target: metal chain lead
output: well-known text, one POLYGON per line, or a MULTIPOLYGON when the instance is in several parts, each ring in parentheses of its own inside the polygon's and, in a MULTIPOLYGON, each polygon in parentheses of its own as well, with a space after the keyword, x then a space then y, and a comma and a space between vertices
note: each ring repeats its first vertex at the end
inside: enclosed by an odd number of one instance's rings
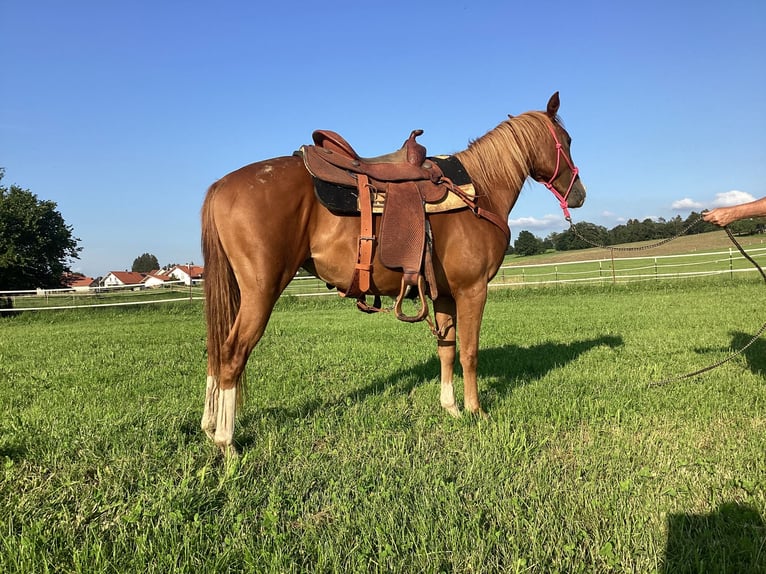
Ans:
POLYGON ((585 238, 577 229, 571 218, 567 218, 570 224, 570 228, 578 238, 592 246, 613 251, 626 252, 631 252, 642 251, 656 248, 672 241, 686 234, 691 229, 703 220, 701 215, 698 218, 690 223, 681 231, 675 235, 647 245, 632 247, 615 247, 597 243, 585 238))
MULTIPOLYGON (((766 331, 766 323, 764 323, 758 331, 743 347, 721 360, 693 372, 649 383, 648 387, 657 387, 697 376, 712 370, 724 364, 741 355, 761 337, 766 331)), ((570 228, 578 238, 592 246, 613 251, 627 252, 653 249, 670 242, 684 235, 692 228, 703 220, 701 215, 676 235, 651 244, 635 247, 614 247, 596 243, 584 237, 577 229, 571 218, 567 218, 570 224, 570 228)), ((746 252, 735 238, 728 226, 723 228, 732 242, 739 251, 759 272, 766 283, 766 274, 759 264, 750 256, 746 252)))

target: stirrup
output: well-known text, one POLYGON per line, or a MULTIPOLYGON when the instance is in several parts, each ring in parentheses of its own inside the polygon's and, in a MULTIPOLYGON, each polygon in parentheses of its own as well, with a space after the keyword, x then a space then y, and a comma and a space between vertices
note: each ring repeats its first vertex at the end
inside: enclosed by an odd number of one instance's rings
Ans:
POLYGON ((412 323, 421 321, 427 317, 429 313, 428 303, 425 296, 425 281, 423 275, 419 273, 418 278, 418 293, 421 305, 420 311, 414 316, 409 316, 403 313, 402 309, 402 305, 408 286, 405 281, 402 277, 401 289, 395 303, 394 310, 396 318, 404 322, 412 323))

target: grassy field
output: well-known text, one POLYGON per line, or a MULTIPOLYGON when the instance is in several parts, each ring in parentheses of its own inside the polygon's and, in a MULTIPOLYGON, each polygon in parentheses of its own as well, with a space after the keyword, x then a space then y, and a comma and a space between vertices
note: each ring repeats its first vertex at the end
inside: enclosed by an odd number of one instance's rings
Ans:
MULTIPOLYGON (((674 279, 705 275, 727 274, 731 277, 742 273, 757 276, 757 272, 751 263, 741 256, 724 231, 680 237, 657 247, 658 241, 647 241, 615 246, 614 251, 601 248, 547 253, 529 257, 508 256, 493 283, 516 286, 523 285, 527 286, 555 282, 618 283, 674 279)), ((738 238, 739 242, 759 264, 766 265, 766 247, 762 234, 738 238)))
POLYGON ((486 310, 479 367, 481 400, 490 417, 454 420, 439 409, 435 344, 424 325, 405 325, 388 316, 365 316, 338 298, 283 299, 248 366, 249 398, 239 417, 236 437, 243 454, 237 466, 227 466, 199 430, 205 373, 205 335, 200 303, 20 314, 0 319, 0 463, 0 572, 21 572, 762 572, 766 571, 766 344, 760 339, 742 355, 704 377, 651 389, 649 382, 712 364, 746 342, 764 321, 762 282, 720 278, 671 283, 492 291, 486 310))
MULTIPOLYGON (((694 254, 723 251, 735 248, 724 230, 712 232, 682 236, 657 247, 641 251, 616 252, 614 257, 634 257, 653 256, 658 257, 683 254, 694 254)), ((610 257, 610 250, 601 248, 591 248, 568 251, 552 252, 533 256, 521 257, 512 255, 506 258, 505 265, 546 264, 553 264, 567 262, 572 262, 610 257)), ((757 234, 735 238, 745 249, 766 247, 766 237, 762 234, 757 234)), ((644 241, 613 246, 617 248, 644 248, 657 244, 659 240, 644 241)))
POLYGON ((54 290, 40 294, 34 293, 27 293, 13 296, 13 309, 28 310, 33 309, 86 308, 98 306, 108 306, 137 305, 174 300, 190 300, 204 298, 203 289, 200 285, 191 288, 181 285, 169 285, 161 288, 139 289, 116 289, 94 290, 78 292, 76 291, 54 290))

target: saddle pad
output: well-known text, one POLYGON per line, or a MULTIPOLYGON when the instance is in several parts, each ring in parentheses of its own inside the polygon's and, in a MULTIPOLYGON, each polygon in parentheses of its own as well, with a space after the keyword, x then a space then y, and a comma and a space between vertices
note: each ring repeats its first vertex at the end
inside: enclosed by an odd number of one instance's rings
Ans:
MULTIPOLYGON (((341 214, 359 214, 358 195, 357 187, 349 187, 327 182, 314 178, 315 193, 322 204, 333 212, 341 214)), ((475 191, 472 183, 459 160, 453 156, 437 156, 428 158, 436 163, 442 170, 444 176, 448 178, 471 198, 475 197, 475 191)), ((426 213, 439 213, 466 208, 465 202, 454 194, 450 192, 440 201, 436 203, 425 203, 425 209, 426 213)), ((385 201, 385 192, 373 193, 373 213, 382 215, 385 201)))

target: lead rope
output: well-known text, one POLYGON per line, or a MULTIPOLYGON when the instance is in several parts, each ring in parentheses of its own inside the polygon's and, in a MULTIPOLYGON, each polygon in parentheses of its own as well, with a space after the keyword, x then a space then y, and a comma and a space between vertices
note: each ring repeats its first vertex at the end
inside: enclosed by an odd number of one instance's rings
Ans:
MULTIPOLYGON (((741 348, 735 351, 725 358, 719 361, 690 373, 648 383, 649 388, 663 386, 675 382, 694 377, 712 370, 724 364, 741 355, 761 337, 766 331, 766 323, 764 323, 755 335, 741 348)), ((570 224, 570 228, 577 237, 590 245, 612 251, 640 251, 654 248, 672 241, 685 234, 693 227, 702 221, 702 216, 700 216, 679 233, 672 237, 664 239, 656 243, 637 247, 614 247, 598 244, 582 236, 577 230, 571 218, 567 218, 570 224)), ((743 248, 735 238, 730 228, 726 226, 724 230, 733 244, 743 256, 758 270, 766 283, 766 273, 761 267, 743 248)))
MULTIPOLYGON (((732 353, 727 357, 715 363, 694 372, 653 382, 648 385, 650 387, 657 387, 662 386, 699 375, 712 370, 726 363, 742 354, 752 345, 757 341, 766 330, 766 323, 764 323, 755 335, 741 348, 732 353)), ((742 255, 758 270, 766 283, 766 274, 757 262, 750 256, 745 251, 736 239, 727 225, 724 229, 732 242, 742 255)))

